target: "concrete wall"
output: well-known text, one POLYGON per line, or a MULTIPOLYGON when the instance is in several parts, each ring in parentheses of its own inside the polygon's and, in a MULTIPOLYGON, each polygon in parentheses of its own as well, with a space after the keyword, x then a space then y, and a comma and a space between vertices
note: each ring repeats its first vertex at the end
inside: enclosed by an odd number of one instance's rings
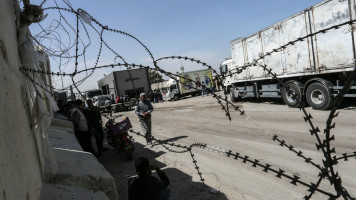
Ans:
POLYGON ((40 47, 34 47, 28 27, 20 27, 19 16, 20 9, 17 0, 0 0, 0 200, 46 200, 51 199, 55 200, 70 199, 94 199, 117 200, 118 196, 114 178, 104 168, 91 153, 83 152, 74 135, 72 122, 62 118, 58 114, 54 119, 54 113, 58 108, 53 96, 51 75, 30 72, 30 70, 42 70, 50 72, 50 65, 48 57, 40 47))
MULTIPOLYGON (((45 163, 51 163, 53 156, 49 150, 49 145, 47 136, 48 126, 51 119, 52 108, 50 100, 46 97, 46 93, 42 90, 33 85, 19 69, 23 65, 20 61, 20 57, 26 67, 36 69, 48 69, 46 57, 35 51, 31 42, 26 35, 27 28, 19 29, 19 9, 17 0, 1 0, 0 3, 0 107, 0 199, 8 200, 19 199, 38 199, 40 194, 43 176, 45 167, 49 167, 49 170, 56 170, 55 164, 52 166, 45 166, 45 163), (40 98, 41 95, 45 99, 40 98)), ((39 76, 40 77, 34 77, 40 84, 51 79, 39 76)))
POLYGON ((113 80, 114 82, 114 72, 112 72, 106 76, 98 81, 98 87, 103 93, 104 94, 112 95, 113 96, 116 98, 115 87, 113 80), (108 93, 104 93, 104 91, 102 87, 108 85, 109 89, 107 92, 108 93))

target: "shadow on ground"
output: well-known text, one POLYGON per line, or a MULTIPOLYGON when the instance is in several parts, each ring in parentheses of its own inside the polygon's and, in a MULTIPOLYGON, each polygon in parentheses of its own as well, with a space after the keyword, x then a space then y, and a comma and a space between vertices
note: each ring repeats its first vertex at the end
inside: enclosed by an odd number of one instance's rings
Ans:
POLYGON ((355 98, 344 98, 340 106, 340 109, 349 110, 356 110, 356 103, 355 98))
POLYGON ((160 146, 158 145, 170 142, 173 142, 183 138, 187 138, 189 136, 177 136, 179 137, 175 137, 164 140, 161 140, 160 143, 156 142, 153 143, 152 146, 160 146))
POLYGON ((148 158, 150 162, 156 165, 161 168, 164 168, 163 170, 166 173, 170 180, 171 200, 188 200, 192 199, 196 200, 227 200, 227 198, 224 194, 220 193, 216 194, 210 193, 204 190, 203 184, 200 182, 193 182, 191 176, 183 172, 176 168, 165 168, 167 166, 163 163, 159 162, 156 158, 166 153, 171 153, 161 151, 157 152, 153 151, 146 146, 143 146, 142 144, 135 142, 135 146, 134 159, 130 161, 126 159, 125 155, 122 153, 117 154, 113 149, 102 153, 102 155, 99 160, 110 174, 115 178, 118 192, 120 200, 124 200, 128 199, 128 186, 127 181, 129 181, 125 178, 126 174, 131 176, 136 174, 134 164, 136 158, 143 156, 148 158))

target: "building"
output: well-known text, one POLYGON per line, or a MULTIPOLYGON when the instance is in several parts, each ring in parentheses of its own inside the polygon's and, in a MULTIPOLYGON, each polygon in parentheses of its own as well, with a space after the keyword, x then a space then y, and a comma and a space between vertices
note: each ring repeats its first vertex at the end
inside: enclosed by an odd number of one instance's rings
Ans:
POLYGON ((139 94, 143 92, 147 93, 151 90, 151 86, 149 78, 148 68, 143 68, 139 69, 135 69, 119 71, 112 72, 103 78, 98 81, 98 86, 102 91, 103 95, 111 95, 114 100, 117 95, 123 95, 127 94, 130 98, 134 97, 139 96, 139 94))

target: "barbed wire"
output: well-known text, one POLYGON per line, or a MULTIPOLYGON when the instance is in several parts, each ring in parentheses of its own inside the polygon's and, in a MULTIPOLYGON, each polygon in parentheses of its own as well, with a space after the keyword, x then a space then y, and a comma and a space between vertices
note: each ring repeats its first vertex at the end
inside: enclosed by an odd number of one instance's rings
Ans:
MULTIPOLYGON (((330 141, 335 140, 334 136, 330 136, 330 130, 336 126, 334 125, 330 125, 333 118, 337 117, 338 114, 334 115, 336 108, 338 108, 344 95, 349 91, 356 76, 356 67, 348 78, 345 84, 343 89, 332 102, 333 108, 328 118, 326 127, 324 130, 325 138, 322 142, 318 134, 320 132, 319 128, 314 126, 312 120, 312 115, 307 113, 298 95, 293 93, 290 89, 288 85, 284 86, 283 82, 283 81, 278 78, 276 74, 272 72, 272 69, 268 69, 265 65, 259 65, 269 74, 271 75, 273 79, 277 80, 279 84, 285 87, 286 90, 288 90, 289 94, 293 99, 297 101, 299 105, 299 109, 303 111, 305 121, 308 122, 312 129, 310 130, 311 136, 315 135, 317 142, 316 147, 318 151, 321 149, 323 153, 325 159, 323 162, 324 168, 320 168, 320 165, 318 168, 322 171, 326 169, 328 175, 327 177, 332 185, 333 185, 337 193, 337 197, 341 196, 345 199, 351 198, 346 189, 342 187, 341 183, 341 179, 338 174, 334 172, 334 168, 335 162, 333 162, 331 154, 336 152, 334 147, 331 149, 330 141)), ((284 140, 279 140, 276 135, 273 139, 279 141, 282 148, 284 144, 284 140)), ((306 162, 316 166, 309 158, 306 162)), ((308 199, 312 196, 308 195, 306 199, 308 199)), ((297 155, 301 156, 298 151, 297 155)), ((319 184, 322 181, 318 181, 319 184)))
MULTIPOLYGON (((280 169, 275 169, 269 164, 263 164, 257 159, 253 159, 246 155, 236 152, 235 153, 231 150, 220 148, 218 146, 208 145, 204 143, 194 143, 189 146, 180 145, 175 143, 166 142, 158 139, 152 136, 152 141, 158 142, 152 145, 160 145, 170 152, 175 153, 185 153, 189 152, 193 163, 201 182, 203 183, 204 187, 207 187, 204 181, 203 175, 200 171, 200 167, 198 166, 197 161, 193 152, 193 148, 198 148, 205 149, 211 151, 217 152, 227 157, 235 160, 239 160, 246 164, 250 163, 253 167, 257 168, 261 168, 264 172, 268 173, 269 172, 273 174, 278 178, 282 178, 289 179, 291 184, 295 185, 299 184, 307 187, 311 194, 305 196, 304 199, 309 199, 316 191, 327 196, 331 199, 336 199, 338 195, 335 195, 326 190, 320 189, 319 187, 321 180, 328 176, 324 169, 319 175, 318 174, 319 178, 316 184, 312 183, 307 183, 306 181, 302 181, 300 177, 295 175, 288 175, 284 170, 280 169), (174 149, 167 147, 169 146, 184 149, 178 151, 174 149)), ((132 129, 128 131, 144 138, 144 134, 141 133, 132 129)), ((305 158, 307 164, 312 163, 311 159, 305 158)), ((301 158, 303 153, 297 152, 301 158)), ((320 166, 314 165, 320 170, 320 166)), ((356 159, 356 151, 354 155, 356 159)))
MULTIPOLYGON (((307 183, 297 176, 287 175, 283 169, 274 169, 268 164, 261 164, 258 159, 251 159, 248 155, 242 156, 237 152, 235 153, 231 150, 226 150, 200 143, 195 143, 189 146, 185 146, 178 144, 167 142, 154 138, 152 139, 168 151, 176 153, 184 153, 189 152, 201 181, 206 188, 202 174, 192 151, 193 148, 207 149, 217 151, 224 154, 228 157, 236 160, 240 160, 244 163, 252 164, 252 167, 261 168, 266 173, 270 172, 276 175, 276 177, 289 179, 291 184, 295 185, 299 184, 308 188, 309 194, 303 198, 310 199, 316 191, 327 196, 331 199, 335 199, 341 197, 345 199, 353 199, 342 185, 341 178, 333 168, 340 160, 348 161, 348 158, 356 157, 356 152, 341 154, 344 156, 332 156, 335 152, 335 147, 332 148, 330 142, 336 139, 330 132, 336 125, 331 123, 338 115, 336 111, 340 104, 343 97, 351 87, 356 77, 355 69, 347 80, 343 89, 332 102, 332 108, 324 130, 325 137, 324 141, 319 134, 321 130, 313 124, 311 114, 306 112, 304 106, 301 102, 301 97, 293 93, 288 85, 284 85, 283 80, 279 79, 272 69, 258 63, 265 57, 283 50, 301 41, 319 34, 323 34, 333 29, 337 29, 343 26, 348 25, 352 26, 356 20, 350 20, 350 21, 326 28, 289 42, 264 54, 243 66, 228 71, 226 75, 221 75, 209 65, 197 59, 193 58, 178 56, 171 56, 160 58, 156 60, 150 50, 139 39, 128 33, 105 26, 98 21, 82 9, 74 10, 68 1, 62 0, 69 8, 58 7, 57 1, 54 0, 56 7, 48 7, 43 9, 43 11, 54 10, 58 11, 60 18, 56 27, 51 26, 49 31, 41 26, 41 33, 48 34, 54 33, 60 26, 70 38, 69 32, 61 23, 62 18, 67 26, 76 33, 75 46, 75 56, 69 53, 74 46, 70 44, 62 50, 64 44, 60 35, 53 37, 37 35, 33 36, 29 35, 37 45, 41 46, 48 55, 62 59, 75 59, 75 68, 73 73, 65 73, 59 67, 59 72, 49 72, 42 70, 38 70, 27 67, 23 64, 20 69, 25 75, 35 86, 36 92, 40 94, 35 85, 48 92, 49 85, 39 84, 35 79, 30 77, 28 73, 37 74, 45 74, 55 76, 70 76, 73 84, 61 90, 65 90, 72 86, 74 86, 80 95, 81 93, 78 86, 83 83, 93 74, 96 69, 120 66, 125 66, 132 84, 133 89, 135 89, 135 85, 130 72, 132 68, 141 68, 146 67, 157 71, 164 74, 182 84, 186 81, 196 82, 188 78, 173 74, 164 70, 157 65, 158 61, 170 59, 182 59, 191 61, 206 67, 215 73, 219 81, 228 76, 241 73, 249 67, 256 66, 262 67, 272 79, 277 80, 284 90, 299 104, 299 108, 304 115, 304 120, 311 127, 310 134, 316 138, 316 149, 324 154, 323 166, 314 163, 310 157, 305 156, 303 152, 290 145, 278 136, 274 135, 272 140, 279 143, 280 146, 285 147, 309 164, 319 169, 318 180, 314 183, 307 183), (115 33, 131 38, 140 44, 149 55, 152 60, 153 67, 134 64, 128 64, 123 57, 119 54, 104 40, 103 35, 104 31, 115 33), (100 45, 94 66, 87 69, 85 58, 86 52, 91 43, 90 35, 85 24, 89 25, 99 35, 100 41, 100 45), (124 63, 113 63, 108 65, 98 65, 101 56, 103 45, 115 54, 114 62, 119 57, 124 63), (336 194, 320 189, 319 187, 323 179, 328 179, 334 187, 336 194), (62 14, 62 11, 74 14, 76 18, 76 28, 75 30, 62 14), (59 42, 58 50, 54 51, 42 43, 43 39, 53 40, 59 42), (85 31, 86 35, 90 42, 85 45, 79 34, 81 26, 85 31), (83 57, 85 69, 79 70, 78 58, 83 57), (85 77, 78 81, 73 80, 76 75, 84 72, 86 73, 85 77), (93 22, 100 27, 99 31, 89 22, 93 22), (79 54, 79 41, 83 47, 82 51, 79 54)), ((241 110, 238 106, 229 101, 227 97, 228 91, 223 87, 225 97, 214 94, 213 96, 224 111, 228 119, 231 121, 230 108, 231 105, 235 111, 239 111, 241 115, 245 115, 245 111, 241 110)), ((46 2, 45 0, 39 5, 43 6, 46 2)), ((203 91, 195 86, 196 91, 203 91)), ((142 136, 142 134, 132 131, 138 135, 142 136)))
MULTIPOLYGON (((94 22, 99 26, 101 27, 103 31, 106 30, 122 34, 131 38, 132 38, 141 44, 149 54, 153 61, 154 66, 156 70, 162 73, 163 73, 169 77, 172 78, 173 73, 168 73, 160 68, 157 64, 157 61, 155 61, 153 56, 149 49, 139 40, 135 37, 127 33, 117 30, 109 28, 108 27, 103 25, 96 20, 91 16, 85 12, 93 22, 94 22)), ((77 90, 80 95, 81 93, 78 87, 81 84, 89 77, 93 74, 94 70, 98 68, 96 66, 97 62, 96 62, 95 66, 92 72, 86 76, 81 80, 77 82, 74 81, 74 77, 77 73, 77 63, 78 65, 77 59, 79 55, 77 53, 78 51, 76 47, 76 55, 75 57, 76 59, 75 63, 76 67, 74 73, 70 74, 71 75, 73 80, 72 79, 73 84, 70 86, 74 86, 77 90)), ((75 14, 77 17, 77 34, 76 32, 77 38, 76 46, 77 48, 78 46, 78 37, 79 31, 78 27, 79 11, 81 10, 75 11, 72 9, 63 8, 59 8, 57 4, 56 3, 57 7, 52 7, 46 8, 43 10, 50 9, 58 9, 59 13, 61 11, 66 11, 75 14)), ((226 107, 220 102, 222 101, 218 101, 221 105, 223 110, 226 112, 226 116, 231 120, 231 117, 229 112, 228 103, 226 102, 226 107)), ((200 63, 204 66, 206 66, 217 74, 217 72, 210 66, 203 62, 198 61, 198 63, 200 63)), ((225 102, 226 100, 227 102, 227 97, 226 95, 227 93, 224 87, 225 102)), ((131 80, 133 80, 129 69, 128 73, 131 80)), ((100 44, 99 56, 100 54, 101 48, 102 46, 100 44)), ((102 37, 100 37, 101 43, 103 42, 102 37)), ((133 81, 131 81, 134 88, 135 88, 133 81)), ((63 89, 67 90, 69 88, 67 87, 63 89)), ((113 51, 109 46, 108 44, 109 49, 113 51)), ((191 81, 193 80, 187 79, 191 81)), ((219 81, 221 81, 220 78, 219 81)))

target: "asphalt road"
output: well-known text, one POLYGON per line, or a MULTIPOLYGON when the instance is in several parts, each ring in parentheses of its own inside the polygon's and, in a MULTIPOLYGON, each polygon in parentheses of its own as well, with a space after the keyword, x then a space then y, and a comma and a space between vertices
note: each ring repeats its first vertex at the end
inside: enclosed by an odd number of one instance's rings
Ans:
MULTIPOLYGON (((276 173, 263 171, 264 168, 258 166, 254 167, 252 163, 244 163, 242 158, 235 160, 232 156, 228 157, 224 152, 232 151, 259 163, 265 166, 269 164, 272 169, 286 171, 283 173, 292 177, 297 176, 306 184, 317 183, 320 170, 315 166, 291 151, 286 146, 282 147, 278 141, 273 141, 273 136, 277 134, 279 141, 284 140, 288 147, 292 146, 297 152, 301 151, 306 158, 310 158, 314 164, 322 166, 323 153, 316 148, 317 138, 309 132, 311 126, 304 121, 304 113, 298 109, 290 108, 277 101, 251 102, 239 102, 234 104, 246 112, 244 116, 230 107, 231 122, 227 117, 220 104, 210 96, 183 99, 175 102, 168 102, 153 104, 155 109, 152 114, 153 134, 156 138, 188 146, 194 143, 205 143, 210 148, 192 148, 193 153, 206 184, 210 187, 220 191, 219 195, 204 191, 190 154, 170 152, 160 145, 146 146, 143 138, 135 135, 136 145, 135 157, 146 156, 164 169, 171 180, 172 199, 296 199, 301 199, 310 193, 307 187, 299 183, 293 185, 289 179, 276 177, 276 173)), ((330 144, 336 149, 336 157, 340 156, 344 153, 353 154, 356 150, 356 106, 351 104, 343 106, 337 118, 333 119, 336 125, 331 133, 336 137, 330 144)), ((127 161, 122 157, 108 153, 102 156, 101 161, 117 180, 119 193, 123 199, 127 199, 127 190, 126 180, 122 178, 125 174, 134 174, 133 161, 127 161)), ((352 196, 356 198, 356 160, 354 156, 346 161, 341 160, 335 168, 342 180, 342 184, 352 196)), ((313 125, 321 130, 319 134, 321 140, 326 139, 323 133, 330 111, 316 111, 307 106, 306 111, 311 114, 313 125)), ((133 126, 132 130, 142 132, 138 120, 133 111, 117 113, 130 117, 133 126)), ((322 179, 319 189, 334 194, 334 188, 327 179, 322 179)), ((327 199, 327 195, 317 192, 312 195, 312 199, 327 199)), ((173 150, 182 150, 175 147, 169 147, 173 150)))

